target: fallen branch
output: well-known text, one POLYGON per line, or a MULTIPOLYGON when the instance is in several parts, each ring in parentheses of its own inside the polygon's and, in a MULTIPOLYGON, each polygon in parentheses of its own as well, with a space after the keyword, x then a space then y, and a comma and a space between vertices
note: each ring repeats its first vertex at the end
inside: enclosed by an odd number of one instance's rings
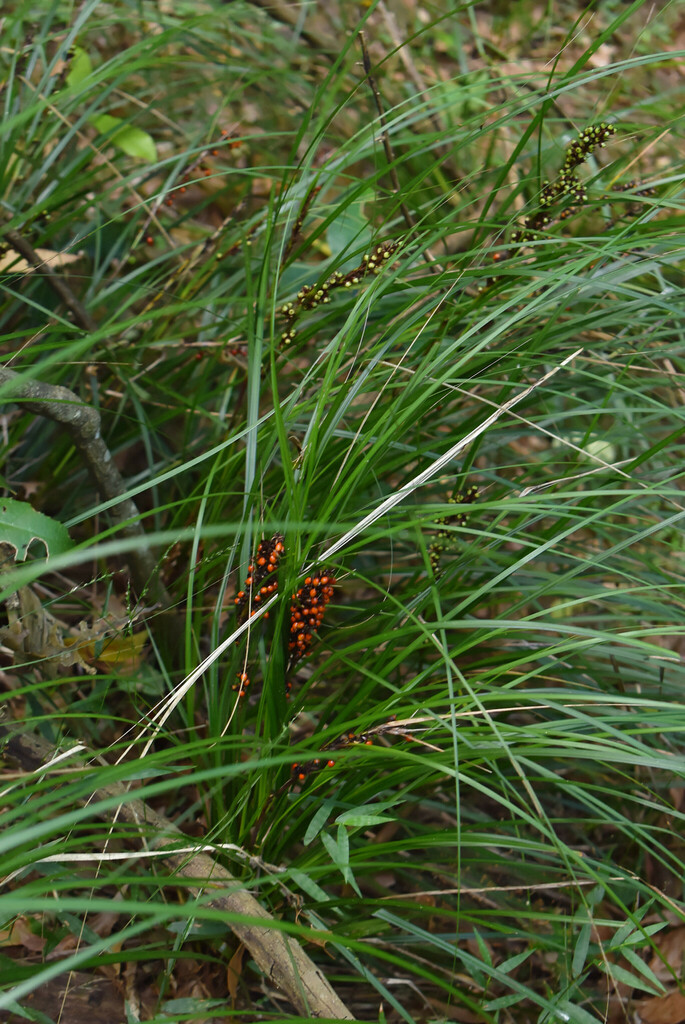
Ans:
MULTIPOLYGON (((126 485, 101 434, 100 414, 68 388, 28 379, 8 368, 0 368, 0 388, 8 384, 6 400, 20 403, 29 411, 52 420, 65 428, 103 500, 121 499, 110 511, 115 524, 121 524, 122 536, 144 536, 139 510, 131 499, 125 497, 126 485)), ((130 550, 129 556, 133 581, 140 596, 145 591, 153 601, 167 608, 170 604, 170 598, 159 576, 154 554, 148 547, 130 550)))
MULTIPOLYGON (((231 915, 261 922, 257 924, 229 923, 236 937, 244 944, 264 975, 286 995, 298 1013, 309 1018, 355 1019, 334 991, 322 973, 301 947, 298 942, 275 927, 275 920, 231 874, 205 853, 181 854, 171 851, 163 859, 180 877, 192 880, 188 890, 196 897, 210 890, 216 893, 206 905, 231 915)), ((150 808, 143 800, 131 797, 124 785, 117 783, 98 788, 87 801, 104 801, 112 797, 121 798, 121 804, 105 812, 111 818, 140 826, 148 837, 154 832, 157 847, 187 845, 188 839, 170 821, 150 808)), ((4 752, 26 772, 46 771, 46 764, 56 756, 53 747, 41 737, 28 734, 11 735, 8 729, 1 729, 0 735, 9 736, 4 752)))
POLYGON ((53 290, 69 309, 75 323, 87 331, 94 333, 98 330, 97 324, 60 275, 56 274, 50 265, 19 232, 10 229, 3 232, 4 239, 35 269, 39 270, 53 290))

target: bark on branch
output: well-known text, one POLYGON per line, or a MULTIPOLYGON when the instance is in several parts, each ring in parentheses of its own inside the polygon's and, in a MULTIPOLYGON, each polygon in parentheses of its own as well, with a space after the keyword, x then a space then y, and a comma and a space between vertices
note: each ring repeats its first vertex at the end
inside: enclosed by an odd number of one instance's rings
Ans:
MULTIPOLYGON (((208 905, 229 914, 263 922, 256 925, 230 922, 230 926, 268 979, 284 993, 301 1016, 354 1021, 353 1016, 336 994, 322 973, 295 940, 274 927, 274 919, 246 889, 237 888, 240 883, 226 870, 205 853, 179 855, 171 852, 163 859, 180 877, 194 880, 187 888, 196 896, 211 890, 215 893, 208 905)), ((187 844, 187 838, 167 819, 150 808, 143 800, 132 798, 123 785, 113 784, 96 789, 91 799, 95 801, 121 796, 122 804, 106 813, 110 818, 141 826, 147 835, 154 831, 158 848, 170 845, 187 844)), ((0 729, 0 735, 9 736, 5 751, 23 770, 34 772, 55 756, 55 749, 43 738, 27 734, 13 735, 6 729, 0 729)))

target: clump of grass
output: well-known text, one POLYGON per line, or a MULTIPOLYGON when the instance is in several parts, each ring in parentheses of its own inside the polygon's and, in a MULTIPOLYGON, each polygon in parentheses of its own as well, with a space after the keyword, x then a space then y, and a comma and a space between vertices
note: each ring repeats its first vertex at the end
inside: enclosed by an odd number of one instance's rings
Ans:
POLYGON ((67 434, 19 402, 5 377, 4 490, 70 528, 73 549, 3 571, 3 594, 12 601, 2 635, 9 749, 27 760, 6 766, 0 843, 7 886, 0 899, 6 956, 0 1008, 30 1012, 30 996, 73 969, 96 974, 100 957, 137 974, 138 991, 152 993, 139 1018, 223 1014, 229 994, 239 1015, 297 1019, 310 1008, 285 1005, 230 928, 250 913, 217 911, 213 893, 184 871, 200 847, 271 915, 263 929, 298 939, 357 1018, 414 1021, 443 1011, 488 1020, 588 1021, 666 991, 656 964, 663 935, 683 921, 681 692, 681 402, 682 158, 677 87, 654 87, 669 58, 646 50, 640 3, 569 29, 557 66, 512 74, 503 65, 508 36, 494 15, 487 46, 475 11, 418 21, 405 41, 374 7, 327 51, 305 11, 302 34, 246 3, 187 14, 89 3, 69 20, 52 8, 32 33, 21 3, 5 14, 1 60, 0 192, 9 251, 0 316, 4 364, 25 378, 63 386, 100 414, 102 439, 140 513, 141 538, 113 515, 121 496, 103 502, 67 434), (145 812, 186 832, 189 862, 164 861, 155 829, 139 831, 145 812), (38 734, 58 756, 73 742, 88 745, 88 763, 32 760, 15 733, 38 734), (152 550, 168 601, 130 571, 134 550, 152 550), (439 76, 429 55, 468 51, 475 46, 468 74, 448 55, 439 76), (365 31, 374 90, 359 68, 358 27, 365 31), (610 202, 630 180, 628 218, 610 202), (615 47, 611 65, 592 63, 599 46, 615 47), (102 928, 98 913, 116 907, 116 924, 102 928), (441 473, 459 481, 450 501, 441 473), (31 959, 26 935, 45 942, 31 959))

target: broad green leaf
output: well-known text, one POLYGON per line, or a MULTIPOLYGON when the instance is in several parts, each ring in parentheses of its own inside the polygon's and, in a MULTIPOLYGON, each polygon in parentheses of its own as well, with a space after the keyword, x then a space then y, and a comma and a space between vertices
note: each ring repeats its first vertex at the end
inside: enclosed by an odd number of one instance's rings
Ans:
POLYGON ((349 860, 349 837, 344 826, 338 826, 337 841, 325 832, 321 832, 321 840, 332 861, 340 871, 346 883, 350 885, 361 898, 361 893, 351 870, 349 860))
POLYGON ((617 451, 616 446, 604 439, 595 439, 587 442, 584 449, 584 458, 588 460, 599 459, 609 464, 615 462, 617 458, 617 451))
POLYGON ((581 974, 585 966, 591 937, 591 924, 587 920, 580 929, 573 955, 571 971, 573 976, 576 978, 581 974))
POLYGON ((68 73, 66 77, 67 84, 71 86, 75 86, 79 84, 91 74, 93 69, 92 62, 88 53, 80 47, 75 46, 68 73))
POLYGON ((109 135, 111 142, 129 156, 151 163, 157 159, 156 146, 151 136, 146 132, 130 124, 122 119, 105 113, 93 119, 93 124, 100 133, 109 135))
POLYGON ((339 825, 337 832, 338 862, 348 868, 349 868, 350 847, 349 846, 349 836, 347 831, 343 825, 339 825))
POLYGON ((653 901, 649 901, 637 911, 618 929, 608 947, 609 950, 621 948, 624 944, 639 945, 644 945, 648 936, 664 927, 665 922, 661 922, 645 927, 640 924, 646 914, 651 908, 653 901))
POLYGON ((668 922, 656 922, 653 924, 644 926, 639 929, 635 929, 632 933, 625 936, 621 942, 614 941, 609 945, 608 949, 620 948, 624 952, 626 946, 636 945, 641 946, 645 945, 649 937, 668 927, 668 922))
POLYGON ((342 825, 365 828, 390 822, 397 819, 388 816, 360 813, 353 811, 342 813, 335 821, 342 825))
POLYGON ((72 543, 67 530, 61 523, 34 509, 29 503, 6 498, 0 501, 0 542, 8 543, 16 550, 16 561, 25 561, 31 543, 35 540, 44 543, 46 557, 54 557, 71 549, 72 543))
POLYGON ((325 901, 328 899, 328 894, 309 877, 305 872, 298 869, 292 869, 289 873, 294 883, 295 883, 314 900, 325 901))
POLYGON ((497 972, 506 974, 513 970, 527 959, 531 954, 532 950, 528 949, 512 956, 497 966, 497 972))
POLYGON ((492 959, 490 950, 477 929, 474 929, 474 936, 478 945, 479 950, 484 963, 485 963, 492 968, 492 959))
POLYGON ((311 821, 304 835, 303 842, 305 846, 310 844, 315 837, 319 834, 329 815, 332 805, 332 801, 326 800, 321 804, 311 821))
MULTIPOLYGON (((93 118, 91 122, 98 131, 106 135, 110 135, 110 142, 128 155, 152 164, 157 158, 156 146, 151 136, 143 130, 130 124, 122 118, 107 114, 102 114, 93 118)), ((89 54, 80 47, 76 47, 66 80, 70 86, 78 85, 92 74, 93 66, 89 54)))
POLYGON ((485 1007, 488 1011, 493 1012, 515 1005, 521 1001, 521 997, 520 993, 513 993, 495 999, 486 1003, 485 1007))
POLYGON ((624 948, 622 952, 627 961, 634 967, 637 972, 645 977, 655 989, 663 993, 665 989, 661 982, 648 965, 630 948, 624 948))
POLYGON ((642 989, 656 996, 664 994, 665 989, 655 976, 653 984, 641 978, 624 968, 614 963, 605 964, 598 964, 601 970, 608 974, 616 981, 620 981, 632 988, 642 989))
POLYGON ((571 1024, 597 1024, 598 1018, 591 1014, 583 1008, 565 1001, 560 1001, 556 1006, 556 1013, 544 1015, 545 1024, 549 1024, 553 1021, 557 1024, 557 1022, 565 1021, 571 1024))
POLYGON ((218 1000, 210 1000, 204 1001, 200 1004, 198 999, 194 996, 171 999, 165 1002, 162 1007, 162 1011, 164 1018, 170 1021, 173 1019, 181 1019, 180 1015, 187 1015, 186 1019, 193 1019, 198 1014, 198 1006, 201 1005, 204 1012, 211 1007, 215 1007, 219 1008, 221 1004, 218 1000))

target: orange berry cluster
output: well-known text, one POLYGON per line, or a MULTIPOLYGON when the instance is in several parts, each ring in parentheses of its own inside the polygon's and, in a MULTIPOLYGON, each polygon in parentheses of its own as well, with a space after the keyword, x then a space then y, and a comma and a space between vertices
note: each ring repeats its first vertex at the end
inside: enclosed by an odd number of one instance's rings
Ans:
POLYGON ((309 775, 327 767, 331 768, 336 764, 333 759, 325 759, 317 758, 310 761, 301 763, 294 763, 291 767, 291 778, 294 783, 303 783, 309 775))
POLYGON ((353 745, 373 745, 373 740, 370 734, 366 733, 356 734, 352 732, 348 732, 339 737, 324 748, 326 750, 337 750, 346 748, 353 745))
POLYGON ((322 569, 304 580, 303 584, 292 597, 290 621, 290 636, 288 647, 290 653, 288 666, 289 670, 302 658, 309 653, 314 634, 321 627, 327 605, 333 597, 336 580, 334 576, 322 569))
POLYGON ((282 341, 287 344, 294 339, 296 333, 294 322, 301 312, 313 309, 320 305, 330 302, 330 291, 339 288, 350 288, 360 284, 364 277, 379 274, 392 259, 401 244, 399 240, 378 244, 370 254, 365 254, 360 265, 346 274, 336 271, 319 286, 304 285, 297 294, 296 299, 282 306, 280 312, 290 322, 290 326, 281 335, 282 341))
POLYGON ((281 557, 284 551, 283 535, 277 533, 269 539, 263 539, 260 543, 253 563, 248 566, 248 574, 245 580, 244 588, 238 592, 234 601, 240 620, 249 609, 249 616, 254 615, 261 603, 277 591, 278 583, 275 575, 281 557))
MULTIPOLYGON (((294 763, 291 767, 291 780, 296 783, 303 783, 308 776, 324 768, 333 768, 336 760, 329 758, 316 758, 310 761, 301 763, 294 763)), ((357 734, 350 732, 343 735, 323 748, 324 752, 339 750, 354 745, 373 745, 373 740, 368 733, 357 734)))
POLYGON ((247 689, 250 684, 250 680, 248 676, 245 672, 242 672, 237 674, 238 682, 232 686, 233 691, 238 691, 238 696, 241 700, 245 697, 247 689))
MULTIPOLYGON (((436 538, 429 548, 429 555, 430 563, 434 573, 438 573, 441 556, 450 537, 450 531, 446 528, 453 525, 464 526, 466 522, 466 513, 462 510, 452 515, 438 518, 435 523, 440 527, 436 533, 436 538)), ((465 491, 456 491, 447 499, 451 503, 460 505, 471 504, 479 498, 479 492, 477 486, 471 486, 465 491)))
MULTIPOLYGON (((326 606, 332 598, 336 581, 333 575, 323 569, 305 579, 302 585, 292 597, 290 613, 289 655, 286 674, 309 652, 315 633, 322 623, 326 606)), ((261 540, 253 561, 249 566, 244 588, 237 593, 234 599, 239 621, 255 614, 261 604, 278 590, 277 570, 284 550, 283 534, 275 534, 272 538, 261 540)), ((245 671, 239 673, 232 690, 238 691, 238 697, 243 698, 251 682, 245 671)), ((291 683, 286 681, 286 694, 290 693, 291 683)))

